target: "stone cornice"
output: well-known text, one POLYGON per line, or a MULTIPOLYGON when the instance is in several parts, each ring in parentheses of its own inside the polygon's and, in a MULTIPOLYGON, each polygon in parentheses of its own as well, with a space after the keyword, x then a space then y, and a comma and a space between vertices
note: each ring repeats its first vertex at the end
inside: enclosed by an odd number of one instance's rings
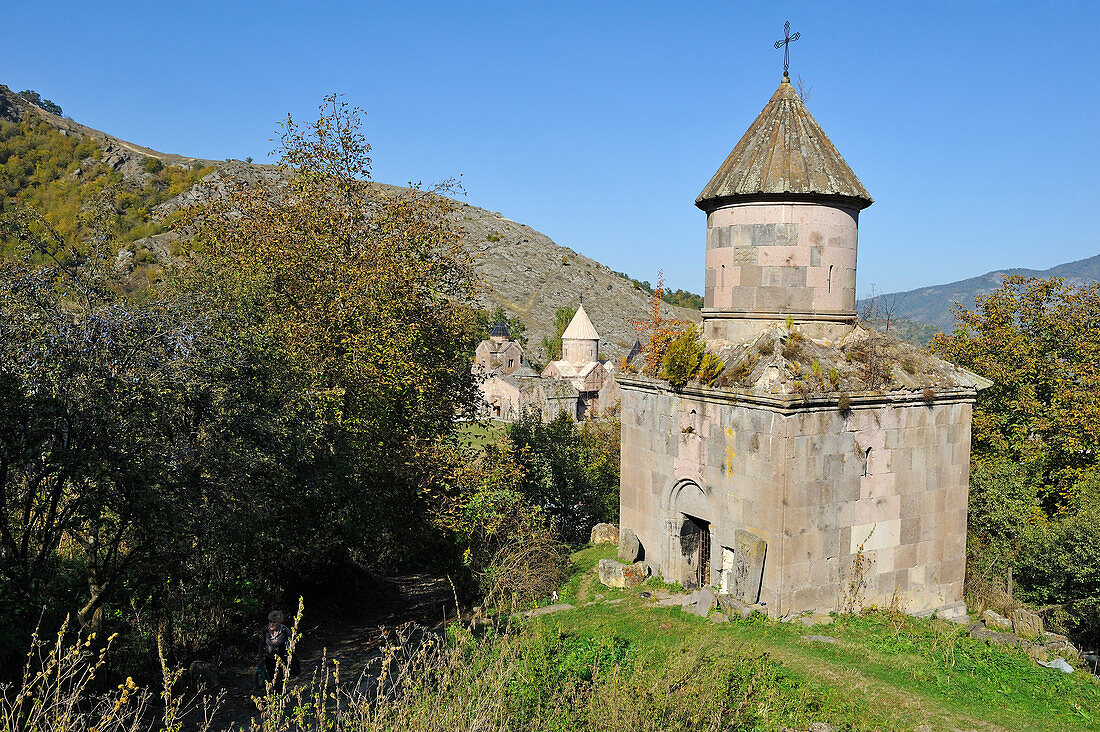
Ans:
POLYGON ((854 326, 857 322, 857 314, 853 311, 831 311, 803 312, 793 311, 775 312, 740 310, 720 308, 702 308, 701 313, 703 319, 748 319, 777 321, 782 322, 789 316, 794 322, 805 321, 840 322, 850 324, 854 326))
POLYGON ((713 388, 690 384, 679 390, 673 390, 666 383, 637 375, 616 374, 616 380, 620 388, 625 390, 655 393, 664 392, 675 395, 699 399, 710 403, 749 406, 786 415, 811 412, 838 411, 841 396, 846 395, 849 401, 848 410, 866 409, 884 406, 937 405, 957 403, 972 403, 976 400, 977 390, 973 388, 957 387, 935 389, 931 399, 925 399, 924 393, 903 390, 893 391, 874 391, 820 394, 804 398, 797 395, 770 394, 740 389, 713 388))

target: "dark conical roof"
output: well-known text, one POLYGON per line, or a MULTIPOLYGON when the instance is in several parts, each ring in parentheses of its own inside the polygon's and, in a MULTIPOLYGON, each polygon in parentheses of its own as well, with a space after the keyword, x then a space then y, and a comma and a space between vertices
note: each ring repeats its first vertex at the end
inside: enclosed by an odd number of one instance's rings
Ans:
POLYGON ((628 354, 626 358, 626 362, 630 363, 637 357, 641 354, 642 350, 642 346, 639 340, 636 340, 633 345, 628 354))
POLYGON ((769 198, 785 196, 815 198, 828 197, 846 201, 860 209, 870 206, 873 199, 810 113, 785 76, 783 81, 768 103, 697 198, 696 205, 706 211, 744 197, 769 198))
POLYGON ((490 333, 490 337, 501 337, 505 339, 510 339, 510 333, 504 321, 500 320, 494 327, 490 333))

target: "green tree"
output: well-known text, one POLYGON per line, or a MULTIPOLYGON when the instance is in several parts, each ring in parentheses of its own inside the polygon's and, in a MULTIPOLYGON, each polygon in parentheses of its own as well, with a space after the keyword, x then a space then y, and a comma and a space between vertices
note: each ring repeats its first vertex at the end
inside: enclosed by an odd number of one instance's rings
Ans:
POLYGON ((568 415, 562 414, 546 423, 537 411, 529 410, 510 426, 508 434, 516 449, 516 458, 523 470, 520 490, 533 504, 542 508, 551 519, 555 530, 564 541, 575 544, 585 542, 592 526, 601 521, 617 521, 618 509, 620 462, 620 425, 617 415, 611 414, 578 425, 568 415))
MULTIPOLYGON (((127 302, 116 295, 105 265, 106 235, 94 238, 84 254, 63 242, 41 217, 25 210, 5 216, 3 226, 51 266, 0 259, 0 420, 0 580, 4 622, 24 627, 44 600, 62 600, 53 612, 74 612, 81 624, 101 624, 103 606, 119 591, 136 566, 164 556, 188 534, 177 521, 193 514, 201 499, 187 479, 192 459, 183 389, 187 360, 193 356, 197 333, 184 313, 154 300, 127 302), (57 586, 59 569, 66 564, 84 577, 83 590, 57 586)), ((107 217, 100 214, 97 226, 101 231, 107 217)))
POLYGON ((1095 326, 1100 318, 1100 283, 1072 285, 1059 278, 1043 279, 1009 276, 997 291, 977 298, 974 310, 955 306, 956 325, 952 333, 937 335, 930 348, 942 357, 992 380, 994 385, 980 393, 974 412, 973 449, 977 456, 998 456, 1023 466, 1042 489, 1042 499, 1049 512, 1069 503, 1080 478, 1096 464, 1100 451, 1100 330, 1095 326))
POLYGON ((498 304, 493 309, 479 309, 476 314, 476 330, 474 345, 488 337, 488 334, 497 323, 504 322, 508 329, 512 339, 518 342, 523 346, 527 345, 528 339, 526 333, 526 326, 518 316, 511 314, 498 304))
POLYGON ((19 91, 19 96, 47 111, 59 116, 62 114, 62 108, 52 101, 41 97, 37 91, 30 90, 19 91))
POLYGON ((275 195, 261 186, 236 185, 208 211, 202 211, 195 221, 201 256, 188 275, 197 292, 214 293, 213 309, 237 314, 261 342, 272 344, 295 376, 289 393, 318 406, 324 420, 318 448, 318 482, 345 487, 335 526, 348 534, 343 541, 377 562, 411 560, 428 526, 428 513, 409 467, 429 459, 434 439, 452 431, 455 417, 472 411, 476 389, 470 370, 469 338, 474 329, 472 269, 458 230, 449 217, 452 203, 437 191, 403 190, 391 193, 369 185, 370 149, 360 131, 360 113, 333 96, 326 99, 319 120, 304 127, 287 118, 278 153, 288 179, 286 194, 275 195))
POLYGON ((555 334, 554 338, 544 337, 542 341, 542 346, 547 355, 549 361, 559 360, 562 356, 562 336, 572 319, 576 313, 576 309, 568 306, 558 307, 555 313, 555 320, 554 322, 555 334))

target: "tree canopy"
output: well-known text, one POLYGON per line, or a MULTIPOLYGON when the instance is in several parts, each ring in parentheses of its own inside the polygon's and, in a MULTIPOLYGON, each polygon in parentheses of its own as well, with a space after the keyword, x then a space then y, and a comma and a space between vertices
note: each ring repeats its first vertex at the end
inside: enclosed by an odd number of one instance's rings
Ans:
POLYGON ((1044 502, 1050 510, 1066 503, 1075 485, 1100 456, 1100 328, 1100 283, 1073 285, 1059 278, 1032 279, 1015 276, 1006 278, 999 290, 978 298, 974 310, 955 306, 956 325, 952 333, 937 335, 931 346, 935 354, 993 380, 994 385, 983 391, 974 411, 973 448, 976 454, 1001 456, 1021 465, 1045 488, 1044 502))

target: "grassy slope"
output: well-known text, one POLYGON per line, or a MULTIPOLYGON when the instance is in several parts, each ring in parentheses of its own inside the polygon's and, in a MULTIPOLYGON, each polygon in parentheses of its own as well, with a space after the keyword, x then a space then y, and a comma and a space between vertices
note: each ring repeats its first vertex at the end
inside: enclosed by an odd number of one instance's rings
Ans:
POLYGON ((471 447, 482 448, 497 441, 505 434, 507 423, 497 420, 487 420, 473 421, 461 423, 456 429, 460 440, 471 447))
POLYGON ((967 636, 965 628, 941 621, 891 616, 885 613, 839 618, 832 625, 809 629, 795 623, 785 624, 758 618, 720 624, 682 612, 679 607, 658 606, 630 592, 605 588, 597 582, 592 570, 598 559, 615 555, 612 547, 587 548, 573 556, 572 575, 561 594, 563 601, 578 604, 577 609, 549 615, 536 622, 554 625, 565 632, 595 636, 615 635, 633 643, 651 664, 673 655, 703 649, 712 654, 763 652, 782 663, 796 679, 805 683, 802 689, 820 696, 820 718, 844 729, 923 729, 1037 730, 1100 729, 1100 681, 1078 670, 1072 676, 1038 666, 1020 650, 991 646, 967 636), (805 641, 802 636, 811 634, 834 636, 840 642, 833 644, 805 641))

